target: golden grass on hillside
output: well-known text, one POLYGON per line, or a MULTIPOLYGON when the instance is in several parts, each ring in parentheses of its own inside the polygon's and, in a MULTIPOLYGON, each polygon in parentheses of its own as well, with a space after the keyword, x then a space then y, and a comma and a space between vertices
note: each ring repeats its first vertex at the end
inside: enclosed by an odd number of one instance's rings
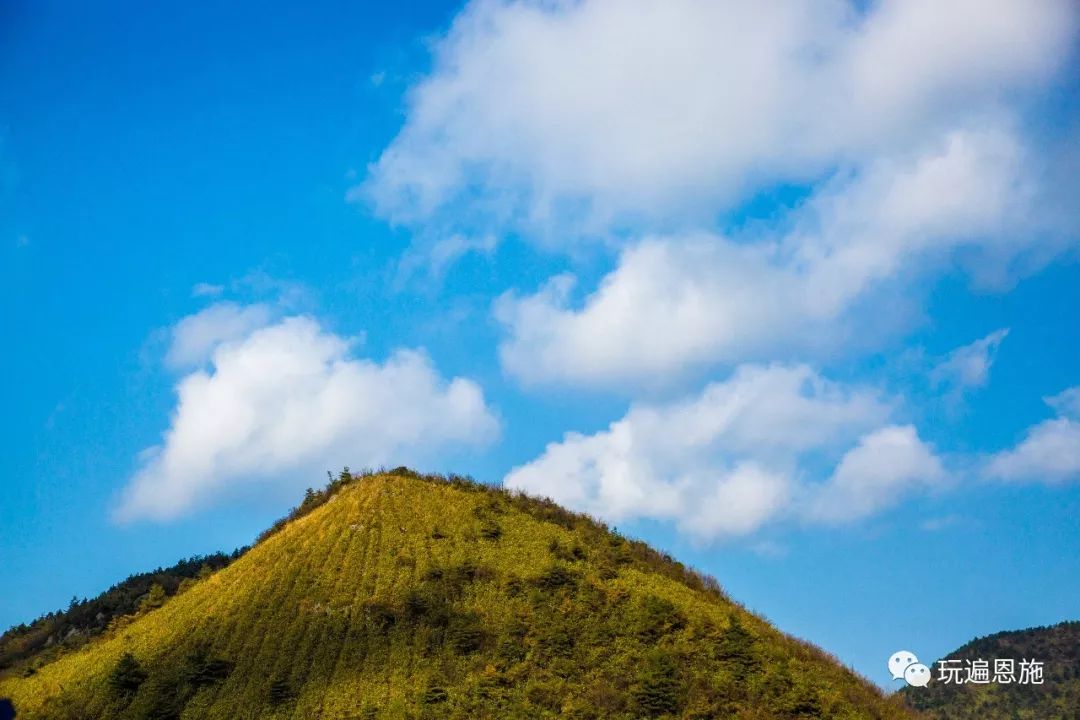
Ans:
POLYGON ((38 669, 31 677, 0 679, 0 695, 12 698, 22 719, 344 718, 904 718, 908 711, 813 647, 787 637, 727 599, 716 585, 647 547, 612 534, 601 525, 547 503, 476 485, 400 473, 365 476, 337 489, 323 504, 281 527, 239 559, 153 610, 38 669))

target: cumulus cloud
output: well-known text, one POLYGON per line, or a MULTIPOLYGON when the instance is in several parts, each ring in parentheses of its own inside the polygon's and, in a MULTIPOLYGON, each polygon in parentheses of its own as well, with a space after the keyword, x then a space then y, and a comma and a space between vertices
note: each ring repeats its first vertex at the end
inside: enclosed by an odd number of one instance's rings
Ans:
POLYGON ((1048 405, 1056 411, 1057 417, 1036 424, 1027 430, 1023 439, 1013 448, 992 455, 986 464, 985 473, 992 478, 1008 481, 1029 481, 1056 483, 1080 479, 1080 387, 1074 387, 1045 399, 1048 405))
POLYGON ((998 123, 1026 98, 1047 85, 1066 64, 1077 20, 1076 5, 1068 0, 894 0, 865 4, 845 1, 582 0, 577 2, 475 0, 456 18, 447 34, 434 44, 433 70, 410 90, 404 127, 369 170, 367 182, 358 192, 393 222, 424 223, 448 213, 457 218, 481 218, 556 235, 569 226, 598 232, 641 222, 680 226, 713 217, 715 212, 778 182, 811 182, 834 168, 916 148, 956 130, 998 123))
MULTIPOLYGON (((536 294, 524 296, 509 292, 495 303, 495 315, 508 334, 500 346, 501 363, 511 374, 527 382, 556 382, 611 384, 657 376, 668 376, 685 367, 712 360, 731 361, 753 358, 778 346, 797 342, 799 324, 809 322, 795 275, 771 264, 768 250, 738 245, 718 238, 704 236, 692 239, 648 239, 621 252, 617 266, 577 308, 571 301, 576 279, 569 274, 553 278, 536 294)), ((808 326, 804 338, 820 337, 808 326)))
POLYGON ((542 496, 615 522, 643 518, 674 521, 679 528, 704 539, 745 534, 782 517, 833 522, 865 517, 942 478, 941 464, 910 426, 890 426, 891 406, 872 390, 831 382, 803 365, 740 366, 727 381, 709 384, 699 395, 669 404, 638 404, 604 430, 591 435, 568 433, 562 441, 549 444, 540 457, 508 473, 504 485, 542 496), (831 477, 815 481, 807 467, 843 455, 831 477), (892 464, 887 468, 876 467, 872 459, 878 454, 892 464))
POLYGON ((270 308, 264 304, 242 305, 231 302, 217 303, 184 318, 172 328, 170 345, 165 358, 167 365, 173 368, 183 368, 201 365, 210 359, 212 352, 224 343, 244 337, 253 330, 266 324, 272 315, 270 308))
MULTIPOLYGON (((434 43, 432 70, 409 90, 404 124, 350 197, 371 203, 378 215, 413 230, 432 267, 446 267, 476 242, 464 238, 519 237, 576 255, 575 243, 601 239, 616 259, 599 283, 586 285, 572 269, 532 288, 513 288, 492 309, 505 334, 498 350, 504 370, 522 382, 634 388, 707 366, 733 375, 678 403, 635 403, 626 415, 594 435, 569 434, 505 478, 507 483, 611 519, 657 517, 703 537, 746 533, 779 518, 834 524, 873 514, 913 493, 932 491, 948 479, 938 455, 872 392, 827 381, 801 365, 753 365, 782 359, 842 360, 913 323, 927 287, 940 275, 960 271, 982 286, 1004 287, 1076 242, 1074 214, 1054 177, 1069 178, 1049 150, 1051 117, 1033 112, 1070 68, 1080 12, 1071 0, 765 0, 758 2, 691 0, 473 0, 434 43), (844 422, 821 421, 853 404, 858 406, 844 422), (779 188, 792 188, 802 200, 788 207, 779 188), (758 219, 757 200, 775 211, 758 219), (1048 121, 1037 130, 1028 121, 1035 115, 1048 121)), ((938 368, 939 381, 970 388, 984 383, 1003 333, 957 350, 938 368)))
POLYGON ((352 196, 369 200, 384 218, 411 226, 432 267, 444 268, 476 243, 462 239, 518 235, 563 247, 600 235, 619 251, 616 267, 594 288, 578 288, 573 275, 560 275, 530 295, 514 289, 494 306, 508 333, 499 351, 507 371, 526 382, 615 383, 672 375, 694 365, 785 359, 810 351, 835 355, 910 325, 894 307, 898 298, 917 315, 918 287, 937 273, 961 267, 980 283, 1003 285, 1045 263, 1073 242, 1048 166, 1053 158, 1023 119, 1067 69, 1080 14, 1069 0, 886 0, 879 2, 647 0, 474 0, 434 44, 433 70, 410 89, 404 125, 352 196), (800 186, 807 199, 765 221, 722 231, 717 219, 780 185, 800 186))
POLYGON ((509 334, 499 350, 506 369, 525 381, 613 382, 672 374, 699 363, 754 361, 784 352, 848 346, 847 338, 883 324, 879 312, 858 323, 858 312, 869 297, 879 297, 898 278, 927 273, 965 261, 982 268, 1007 265, 1037 241, 1032 231, 1031 190, 1023 173, 1025 152, 1009 132, 1000 129, 953 133, 927 153, 879 159, 859 173, 831 182, 797 210, 786 233, 758 242, 705 234, 651 237, 622 249, 615 267, 577 307, 572 302, 573 276, 558 276, 534 295, 507 294, 496 303, 495 314, 509 334))
POLYGON ((809 518, 826 522, 839 522, 869 515, 896 503, 903 496, 936 487, 947 477, 941 462, 930 447, 920 439, 912 425, 894 426, 879 429, 861 438, 858 445, 845 454, 831 476, 810 501, 807 512, 809 518))
MULTIPOLYGON (((205 337, 215 338, 207 366, 182 377, 177 386, 177 405, 161 443, 143 452, 139 468, 124 491, 117 519, 170 519, 247 484, 284 482, 288 477, 314 477, 329 466, 351 463, 374 466, 416 461, 451 448, 481 445, 495 438, 499 426, 479 387, 468 378, 442 379, 427 356, 416 350, 399 350, 382 363, 352 356, 350 342, 324 329, 311 317, 295 316, 253 327, 243 323, 223 323, 238 332, 186 333, 200 339, 181 346, 206 350, 205 337)), ((245 317, 243 308, 219 309, 217 314, 208 310, 190 319, 189 328, 209 324, 208 317, 245 317)), ((190 359, 199 355, 193 351, 181 356, 190 359)))
POLYGON ((1002 328, 970 344, 957 348, 949 353, 947 357, 930 372, 931 380, 940 385, 948 385, 960 390, 985 386, 999 346, 1009 333, 1008 328, 1002 328))

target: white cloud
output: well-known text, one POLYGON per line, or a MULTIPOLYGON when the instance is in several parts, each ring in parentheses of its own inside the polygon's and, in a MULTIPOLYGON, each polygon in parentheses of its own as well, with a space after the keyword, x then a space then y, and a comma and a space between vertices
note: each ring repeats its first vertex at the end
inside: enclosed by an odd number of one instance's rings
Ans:
POLYGON ((712 360, 731 361, 752 358, 776 345, 798 341, 796 327, 813 321, 805 313, 793 275, 771 264, 767 250, 704 236, 692 239, 650 239, 622 251, 617 266, 584 301, 580 310, 571 306, 571 292, 576 280, 567 274, 552 279, 539 293, 521 298, 513 292, 498 299, 494 312, 509 334, 500 347, 500 358, 507 371, 527 382, 617 383, 626 380, 670 375, 684 367, 712 360))
POLYGON ((385 218, 414 228, 415 254, 429 254, 431 267, 443 268, 469 248, 469 239, 517 234, 563 248, 597 235, 619 251, 617 266, 578 304, 573 275, 561 275, 531 296, 514 289, 496 304, 496 316, 508 332, 499 350, 505 369, 523 381, 597 384, 669 377, 693 366, 809 357, 818 360, 856 351, 911 326, 928 278, 961 267, 981 283, 1002 285, 1043 265, 1074 240, 1047 166, 1054 161, 1023 119, 1031 103, 1045 97, 1068 65, 1079 14, 1070 0, 719 1, 693 0, 475 0, 434 45, 433 70, 409 92, 405 124, 351 197, 365 197, 385 218), (718 232, 718 217, 782 183, 798 185, 810 194, 799 206, 727 234, 718 232))
POLYGON ((935 383, 949 385, 958 389, 977 388, 985 386, 988 380, 991 367, 995 359, 998 348, 1009 332, 1008 328, 1001 328, 974 342, 951 351, 946 358, 931 371, 930 376, 935 383))
MULTIPOLYGON (((1072 0, 762 0, 474 0, 434 44, 433 70, 410 90, 404 126, 352 193, 393 223, 408 225, 436 268, 468 250, 468 238, 518 236, 574 253, 573 243, 599 238, 618 253, 615 265, 595 287, 583 287, 573 272, 553 277, 537 291, 512 290, 495 302, 494 313, 506 332, 498 350, 505 371, 524 382, 639 387, 706 366, 734 368, 732 378, 678 404, 635 404, 626 415, 595 435, 570 434, 506 477, 506 482, 611 519, 643 517, 665 519, 703 537, 745 533, 778 518, 837 523, 877 512, 910 493, 931 491, 947 480, 941 461, 919 435, 865 390, 829 383, 802 366, 745 364, 796 358, 845 359, 914 323, 926 289, 940 275, 962 269, 979 284, 1002 286, 1043 265, 1077 236, 1064 231, 1076 216, 1053 176, 1070 177, 1050 153, 1049 124, 1034 130, 1027 118, 1069 68, 1080 12, 1072 0), (743 217, 750 199, 779 200, 778 186, 806 192, 804 201, 762 220, 743 217), (847 423, 820 425, 819 418, 858 399, 871 401, 847 423), (799 397, 816 412, 799 415, 799 397)), ((956 351, 939 369, 940 379, 971 388, 985 382, 1002 333, 956 351)))
POLYGON ((497 244, 497 238, 491 234, 477 238, 471 238, 455 234, 436 243, 432 250, 431 257, 432 273, 441 275, 445 268, 459 258, 469 253, 474 252, 489 254, 494 251, 497 244))
POLYGON ((981 268, 1007 265, 1033 243, 1030 191, 1022 172, 1025 153, 1011 134, 1002 130, 952 133, 928 153, 879 159, 854 176, 832 181, 795 212, 788 231, 775 238, 757 242, 706 235, 649 238, 622 250, 616 267, 577 308, 570 302, 574 278, 560 275, 534 296, 504 295, 494 310, 510 335, 499 348, 505 368, 526 382, 613 382, 671 375, 691 366, 711 362, 735 363, 772 357, 792 351, 851 348, 851 337, 883 332, 889 322, 901 322, 894 310, 883 316, 879 308, 857 320, 868 299, 897 292, 896 278, 927 274, 963 261, 981 268))
POLYGON ((488 257, 494 252, 498 244, 496 235, 488 234, 477 237, 471 237, 459 233, 455 233, 435 241, 422 250, 415 248, 408 250, 397 266, 399 282, 404 280, 419 269, 424 268, 429 279, 442 277, 450 266, 466 255, 474 252, 488 257))
POLYGON ((894 425, 879 429, 861 438, 857 446, 846 453, 828 480, 816 492, 807 509, 807 517, 824 522, 840 522, 869 515, 894 504, 903 496, 934 488, 947 477, 941 462, 930 447, 920 440, 914 427, 894 425))
POLYGON ((752 462, 741 462, 728 471, 719 473, 714 483, 699 496, 685 497, 684 502, 692 503, 694 507, 683 520, 684 529, 697 536, 708 538, 723 535, 740 535, 753 532, 784 509, 790 499, 792 481, 790 477, 782 473, 770 471, 752 462))
POLYGON ((221 295, 224 290, 224 286, 204 282, 200 282, 193 286, 191 293, 193 297, 215 297, 221 295))
POLYGON ((348 464, 373 466, 414 462, 449 448, 482 444, 493 439, 499 427, 477 384, 465 378, 442 379, 423 352, 399 350, 382 363, 351 357, 349 341, 324 330, 312 318, 297 316, 237 333, 217 333, 208 368, 193 371, 177 383, 178 402, 161 444, 143 452, 139 468, 125 490, 117 515, 123 521, 141 518, 169 519, 246 485, 315 477, 328 467, 348 464))
POLYGON ((1013 448, 992 455, 986 464, 985 473, 988 477, 1009 481, 1034 481, 1054 483, 1080 479, 1080 387, 1073 387, 1045 400, 1057 412, 1058 417, 1040 422, 1027 429, 1024 439, 1013 448))
POLYGON ((660 405, 635 404, 624 417, 594 435, 567 434, 561 442, 550 443, 540 457, 508 473, 504 485, 539 495, 615 522, 639 518, 672 520, 683 530, 704 538, 745 534, 784 516, 833 522, 864 517, 941 477, 941 465, 909 426, 885 426, 892 410, 873 391, 827 381, 803 365, 740 366, 728 381, 708 385, 701 394, 676 403, 660 405), (855 443, 825 482, 812 482, 806 467, 841 454, 855 443), (879 452, 893 464, 885 470, 874 466, 871 460, 879 452))
POLYGON ((221 302, 210 306, 195 314, 185 317, 172 328, 170 346, 166 354, 166 365, 175 368, 183 368, 201 365, 210 359, 212 353, 221 344, 244 337, 257 328, 266 325, 272 314, 270 308, 264 304, 242 305, 231 302, 221 302))
POLYGON ((1080 386, 1067 389, 1056 395, 1045 398, 1045 402, 1060 415, 1075 420, 1080 421, 1080 386))
POLYGON ((1044 88, 1066 64, 1078 15, 1070 0, 883 0, 858 11, 846 1, 583 0, 579 2, 475 0, 457 17, 447 35, 435 43, 433 71, 410 90, 405 126, 372 167, 362 192, 393 222, 425 223, 445 213, 555 233, 570 226, 598 232, 643 221, 683 227, 774 183, 812 181, 838 165, 861 165, 876 157, 910 151, 958 129, 1000 124, 1025 97, 1044 88))

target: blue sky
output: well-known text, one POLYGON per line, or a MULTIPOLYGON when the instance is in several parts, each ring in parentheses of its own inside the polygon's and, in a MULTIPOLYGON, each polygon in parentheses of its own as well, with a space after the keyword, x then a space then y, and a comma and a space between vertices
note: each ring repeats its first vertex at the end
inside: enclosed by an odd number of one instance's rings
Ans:
POLYGON ((716 576, 737 600, 887 686, 886 658, 900 647, 934 659, 978 634, 1080 618, 1080 326, 1076 178, 1078 149, 1075 7, 1068 2, 758 4, 751 14, 732 4, 589 1, 551 7, 532 3, 320 4, 304 11, 260 4, 153 9, 140 4, 7 3, 0 12, 0 328, 3 383, 0 625, 10 625, 99 592, 126 575, 191 555, 244 545, 333 468, 407 464, 509 484, 593 513, 716 576))

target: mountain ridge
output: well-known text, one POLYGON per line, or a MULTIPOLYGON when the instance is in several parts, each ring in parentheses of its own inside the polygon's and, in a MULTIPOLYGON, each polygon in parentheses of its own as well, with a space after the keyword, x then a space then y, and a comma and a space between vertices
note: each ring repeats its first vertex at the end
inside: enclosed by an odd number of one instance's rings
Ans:
POLYGON ((102 636, 39 667, 29 676, 0 678, 0 695, 13 699, 22 719, 279 718, 576 717, 907 718, 911 712, 820 650, 780 632, 727 597, 716 583, 641 543, 612 533, 603 524, 550 503, 457 478, 441 478, 401 470, 340 478, 323 491, 310 491, 299 508, 229 566, 202 578, 160 606, 118 622, 102 636))
POLYGON ((1006 718, 1010 720, 1080 720, 1080 621, 1066 621, 1054 625, 999 632, 973 639, 944 657, 963 663, 967 660, 986 660, 993 669, 995 659, 1012 659, 1017 668, 1021 659, 1040 661, 1044 674, 1040 684, 1000 683, 970 684, 939 683, 934 677, 926 688, 905 688, 898 693, 911 707, 933 720, 973 720, 985 718, 1006 718))

